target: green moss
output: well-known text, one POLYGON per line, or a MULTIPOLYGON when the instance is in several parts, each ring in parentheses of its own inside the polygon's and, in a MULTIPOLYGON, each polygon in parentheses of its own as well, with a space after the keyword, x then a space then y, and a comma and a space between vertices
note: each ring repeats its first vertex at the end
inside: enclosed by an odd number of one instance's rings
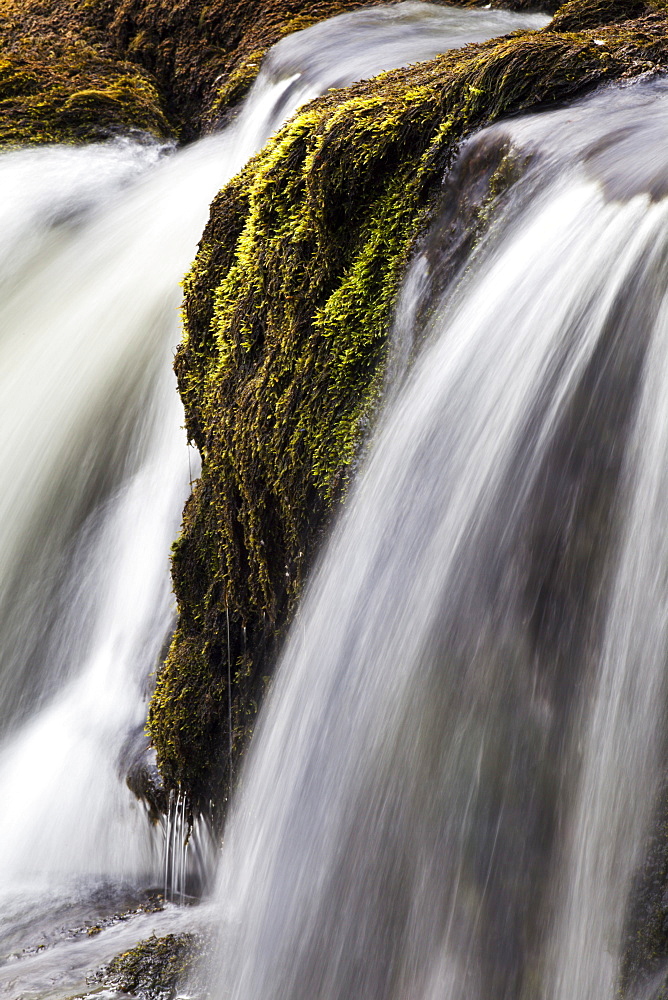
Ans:
POLYGON ((173 562, 178 567, 177 597, 184 611, 164 666, 160 673, 149 711, 149 727, 154 744, 160 748, 159 760, 162 776, 169 787, 187 789, 191 802, 204 808, 211 797, 221 802, 226 798, 234 780, 233 770, 247 743, 265 682, 260 663, 273 657, 273 630, 269 629, 262 635, 262 622, 246 629, 237 614, 229 614, 217 569, 206 564, 209 546, 200 544, 197 518, 190 520, 190 513, 198 514, 200 493, 204 485, 199 481, 186 507, 183 533, 174 548, 173 562), (229 701, 228 675, 232 679, 233 701, 229 701))
MULTIPOLYGON (((240 44, 228 54, 226 65, 214 86, 203 121, 206 130, 214 127, 243 99, 258 72, 262 59, 268 48, 290 33, 306 28, 326 18, 351 11, 376 0, 320 0, 316 3, 302 4, 286 3, 282 0, 267 11, 260 21, 250 20, 242 36, 240 44)), ((517 10, 537 10, 553 12, 558 6, 557 0, 497 0, 488 6, 517 10)), ((469 7, 488 5, 481 0, 432 0, 432 2, 469 7)))
POLYGON ((175 1000, 179 985, 191 971, 202 950, 202 939, 197 935, 188 933, 180 935, 171 934, 160 938, 152 937, 113 959, 101 972, 99 978, 108 986, 145 1000, 175 1000))
POLYGON ((541 32, 522 32, 446 54, 436 59, 330 94, 303 109, 216 199, 197 259, 186 282, 185 337, 175 362, 189 433, 204 457, 202 477, 186 510, 182 535, 175 548, 174 578, 181 617, 150 722, 162 772, 188 782, 183 760, 174 751, 173 727, 192 725, 178 708, 182 690, 188 686, 195 717, 198 699, 217 706, 219 724, 211 717, 209 744, 190 743, 198 793, 225 768, 224 720, 228 701, 223 611, 229 607, 232 665, 243 655, 251 660, 243 696, 233 686, 232 705, 256 698, 292 611, 321 533, 342 498, 365 431, 372 422, 382 376, 385 341, 396 292, 408 258, 437 203, 443 179, 463 137, 505 115, 572 97, 599 83, 666 67, 668 56, 667 17, 655 4, 640 4, 641 19, 616 25, 618 2, 610 0, 608 17, 602 0, 577 0, 562 18, 541 32), (569 30, 579 17, 588 30, 569 30))

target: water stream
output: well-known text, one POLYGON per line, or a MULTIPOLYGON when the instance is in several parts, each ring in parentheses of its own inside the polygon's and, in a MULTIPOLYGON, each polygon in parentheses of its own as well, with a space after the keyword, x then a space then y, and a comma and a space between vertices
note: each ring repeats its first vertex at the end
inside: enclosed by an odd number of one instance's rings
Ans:
POLYGON ((631 894, 662 781, 668 647, 668 283, 668 84, 657 80, 600 92, 573 105, 489 128, 465 143, 452 177, 471 176, 466 164, 505 163, 518 178, 496 205, 494 221, 460 268, 445 281, 450 200, 407 274, 394 330, 386 411, 350 499, 308 588, 260 721, 226 841, 216 895, 224 929, 209 976, 216 1000, 351 1000, 614 1000, 631 894))
POLYGON ((173 621, 167 558, 191 479, 197 474, 196 455, 188 453, 170 362, 179 334, 179 281, 189 265, 205 223, 210 199, 298 106, 328 89, 472 41, 524 26, 541 26, 546 18, 493 11, 465 12, 415 3, 404 3, 343 16, 283 40, 271 53, 240 114, 224 132, 179 151, 140 137, 87 147, 19 150, 0 155, 0 331, 3 490, 0 500, 0 615, 0 987, 0 997, 62 997, 85 989, 84 973, 151 930, 184 925, 184 916, 171 906, 159 914, 145 913, 149 890, 175 880, 182 892, 188 860, 175 823, 155 826, 125 784, 129 764, 147 751, 143 729, 151 681, 173 621), (123 910, 135 915, 122 926, 104 920, 123 910), (165 839, 172 845, 171 861, 162 854, 165 839))

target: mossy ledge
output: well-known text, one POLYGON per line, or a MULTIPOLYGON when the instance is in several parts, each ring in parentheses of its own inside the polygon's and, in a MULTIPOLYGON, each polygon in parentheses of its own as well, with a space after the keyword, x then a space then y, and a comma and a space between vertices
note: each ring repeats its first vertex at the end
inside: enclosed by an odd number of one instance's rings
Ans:
POLYGON ((178 935, 170 934, 159 938, 154 936, 143 941, 131 949, 117 956, 97 974, 96 979, 109 987, 137 997, 141 1000, 173 1000, 177 996, 178 988, 191 971, 204 950, 205 943, 201 935, 186 933, 178 935))
MULTIPOLYGON (((0 143, 9 144, 95 141, 136 129, 157 136, 190 140, 217 123, 243 96, 257 74, 264 51, 284 35, 333 15, 378 2, 376 0, 266 0, 260 12, 254 0, 81 0, 1 0, 0 5, 0 143)), ((495 0, 495 5, 523 8, 553 0, 495 0)), ((450 0, 455 3, 478 4, 483 0, 450 0)))
MULTIPOLYGON (((185 138, 190 138, 215 126, 244 96, 256 76, 264 53, 284 36, 332 16, 374 4, 381 0, 266 0, 260 5, 254 0, 117 0, 108 30, 117 49, 153 73, 171 116, 179 125, 185 138)), ((555 10, 556 0, 493 0, 492 6, 523 10, 530 9, 555 10)), ((455 5, 484 6, 485 0, 447 0, 455 5)), ((431 0, 442 4, 446 0, 431 0)))
POLYGON ((649 0, 572 0, 541 32, 522 32, 451 53, 329 95, 307 106, 216 198, 197 258, 186 282, 185 337, 175 362, 190 437, 203 455, 203 472, 186 507, 182 532, 173 552, 173 579, 179 607, 178 627, 152 703, 149 724, 166 783, 187 789, 196 805, 230 785, 228 735, 236 757, 244 746, 259 699, 321 533, 346 490, 351 467, 373 413, 381 380, 385 341, 397 288, 410 254, 438 202, 444 177, 464 136, 502 117, 570 98, 601 83, 665 70, 668 64, 668 4, 649 0), (226 723, 231 703, 232 733, 226 723))

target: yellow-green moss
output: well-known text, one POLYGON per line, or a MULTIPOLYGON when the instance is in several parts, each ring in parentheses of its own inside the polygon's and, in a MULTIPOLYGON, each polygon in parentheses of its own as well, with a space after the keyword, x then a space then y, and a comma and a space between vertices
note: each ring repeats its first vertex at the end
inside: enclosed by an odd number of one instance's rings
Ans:
MULTIPOLYGON (((158 136, 170 135, 188 140, 213 126, 243 96, 257 74, 263 53, 282 36, 333 15, 378 1, 369 0, 267 0, 260 10, 254 0, 123 0, 7 0, 0 0, 0 142, 15 143, 97 140, 112 133, 140 129, 158 136)), ((522 7, 534 5, 536 0, 494 0, 499 5, 522 7)), ((479 3, 483 0, 453 0, 458 3, 479 3)))
POLYGON ((211 721, 210 733, 225 733, 227 651, 223 648, 223 609, 230 608, 231 662, 236 664, 245 625, 249 683, 254 698, 288 621, 318 538, 344 490, 363 434, 374 414, 391 309, 406 262, 436 203, 443 178, 463 137, 499 117, 571 97, 596 84, 667 67, 668 21, 662 3, 633 3, 636 20, 616 23, 620 0, 576 0, 542 32, 523 32, 460 50, 327 96, 306 107, 215 200, 199 254, 186 283, 185 338, 175 362, 190 436, 203 454, 203 475, 186 510, 182 533, 175 548, 174 579, 181 618, 151 714, 151 729, 163 773, 201 790, 226 767, 225 738, 198 745, 186 766, 174 751, 173 731, 190 723, 179 711, 180 692, 197 680, 188 697, 218 706, 219 725, 211 721), (579 18, 588 30, 575 31, 579 18))
MULTIPOLYGON (((311 3, 277 0, 263 6, 263 18, 257 19, 255 9, 249 7, 248 0, 240 0, 232 12, 228 0, 225 5, 226 14, 236 26, 245 25, 238 44, 226 53, 224 65, 217 66, 216 78, 204 103, 203 125, 207 129, 214 127, 242 100, 257 75, 263 57, 268 49, 286 35, 309 27, 324 19, 378 2, 378 0, 317 0, 311 3)), ((497 0, 489 5, 483 0, 430 0, 430 2, 470 7, 487 6, 517 10, 531 10, 554 11, 559 4, 554 0, 497 0)))

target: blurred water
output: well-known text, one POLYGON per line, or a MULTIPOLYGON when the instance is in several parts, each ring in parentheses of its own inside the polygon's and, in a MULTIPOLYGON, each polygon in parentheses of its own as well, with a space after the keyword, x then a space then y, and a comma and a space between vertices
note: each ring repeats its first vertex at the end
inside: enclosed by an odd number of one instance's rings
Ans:
MULTIPOLYGON (((407 2, 344 16, 282 41, 270 55, 244 107, 226 131, 179 152, 153 142, 122 140, 91 147, 18 150, 0 156, 0 405, 2 412, 0 519, 0 893, 0 995, 55 996, 81 987, 82 941, 70 948, 66 922, 88 910, 92 919, 121 897, 135 902, 148 884, 181 896, 189 864, 182 810, 164 826, 171 855, 162 857, 163 830, 156 829, 124 783, 128 765, 145 746, 143 731, 150 680, 173 622, 167 556, 197 462, 188 454, 170 361, 179 336, 179 285, 206 221, 210 199, 300 104, 335 86, 518 26, 540 26, 546 18, 491 12, 465 12, 407 2), (9 961, 10 950, 20 951, 23 933, 34 950, 9 961), (36 927, 48 954, 34 957, 36 927)), ((90 947, 90 962, 107 949, 105 929, 90 947)), ((125 947, 143 933, 139 927, 122 938, 125 947)))
POLYGON ((642 853, 660 781, 668 646, 668 440, 668 317, 667 84, 656 81, 601 92, 568 108, 531 116, 485 130, 466 144, 452 174, 506 160, 521 177, 499 201, 492 226, 460 270, 445 281, 439 271, 448 257, 448 226, 437 221, 405 280, 391 347, 390 401, 366 464, 306 594, 258 728, 226 839, 217 894, 223 929, 210 980, 214 998, 294 1000, 487 1000, 614 1000, 632 880, 642 853), (413 370, 402 380, 401 368, 415 355, 413 370))

